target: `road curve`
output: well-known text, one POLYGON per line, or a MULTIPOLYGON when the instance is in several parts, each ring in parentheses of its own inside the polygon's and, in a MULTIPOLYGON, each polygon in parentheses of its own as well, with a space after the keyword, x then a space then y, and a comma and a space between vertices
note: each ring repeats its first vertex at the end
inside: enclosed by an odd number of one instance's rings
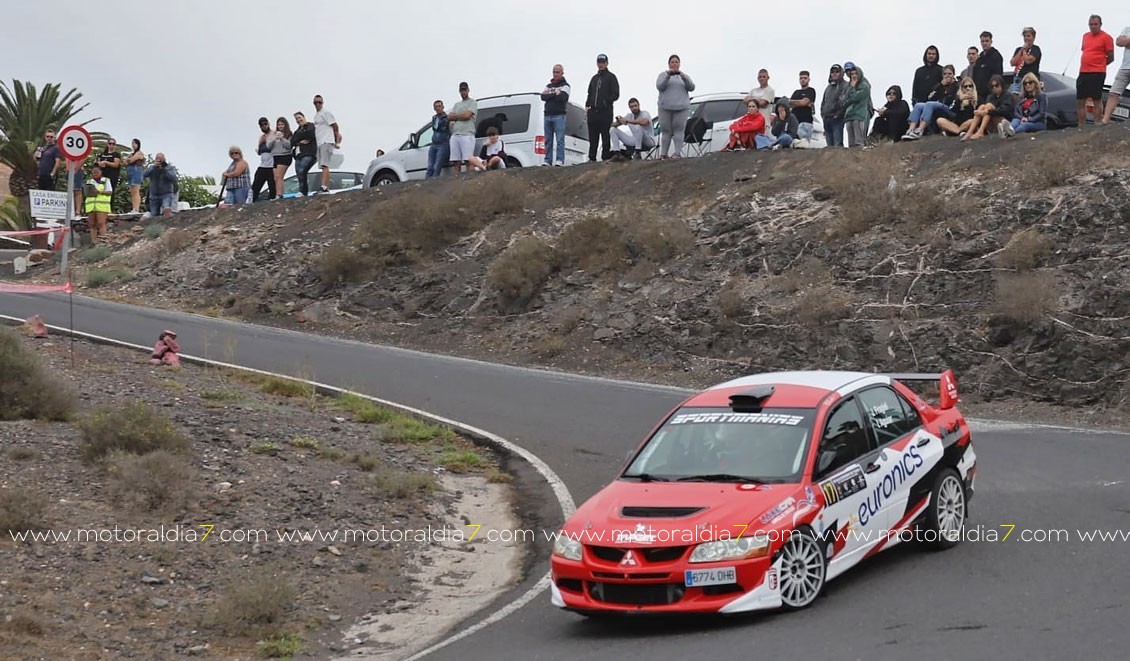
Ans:
MULTIPOLYGON (((630 658, 674 659, 747 650, 762 658, 776 654, 809 658, 905 658, 909 656, 968 658, 1055 658, 1086 652, 1092 658, 1121 659, 1130 643, 1130 574, 1125 566, 1130 540, 1084 542, 1077 531, 1130 532, 1130 435, 1008 424, 975 426, 979 465, 977 497, 972 501, 970 525, 1002 536, 1014 524, 1009 540, 968 542, 942 554, 903 547, 884 553, 829 585, 827 595, 808 610, 789 614, 752 615, 719 621, 626 619, 610 623, 591 622, 550 607, 546 594, 505 618, 429 655, 429 659, 487 659, 516 658, 559 660, 630 658), (1066 540, 1023 542, 1022 531, 1066 530, 1066 540)), ((75 296, 74 329, 146 346, 166 327, 176 328, 185 353, 341 386, 471 424, 510 439, 542 458, 562 477, 579 503, 601 487, 639 437, 684 394, 671 388, 529 370, 315 336, 197 316, 115 304, 75 296)), ((50 325, 68 326, 67 297, 0 294, 0 314, 21 318, 40 313, 50 325)), ((539 560, 522 586, 475 616, 468 626, 520 595, 544 575, 547 563, 539 560)), ((560 522, 560 509, 548 498, 529 505, 527 514, 551 527, 560 522)))

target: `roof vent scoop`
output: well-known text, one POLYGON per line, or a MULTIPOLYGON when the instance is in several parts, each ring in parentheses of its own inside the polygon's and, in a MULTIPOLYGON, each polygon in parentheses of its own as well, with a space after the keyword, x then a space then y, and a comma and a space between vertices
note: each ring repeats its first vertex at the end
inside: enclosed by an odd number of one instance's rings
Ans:
POLYGON ((734 412, 745 413, 757 413, 762 411, 765 402, 774 392, 774 386, 770 385, 760 385, 739 393, 730 396, 730 407, 734 412))

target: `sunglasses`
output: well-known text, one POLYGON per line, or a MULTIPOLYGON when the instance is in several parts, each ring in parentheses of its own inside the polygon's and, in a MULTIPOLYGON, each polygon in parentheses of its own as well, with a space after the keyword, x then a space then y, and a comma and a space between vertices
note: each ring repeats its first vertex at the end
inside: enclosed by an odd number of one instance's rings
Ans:
POLYGON ((1027 81, 1022 84, 1026 86, 1037 84, 1033 81, 1027 81))
POLYGON ((964 89, 974 89, 975 86, 973 85, 962 85, 961 88, 964 89))

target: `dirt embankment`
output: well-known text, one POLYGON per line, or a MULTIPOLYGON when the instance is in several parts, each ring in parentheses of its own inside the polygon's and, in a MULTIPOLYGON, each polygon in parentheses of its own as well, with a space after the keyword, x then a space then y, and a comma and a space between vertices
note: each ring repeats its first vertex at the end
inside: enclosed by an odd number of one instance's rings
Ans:
POLYGON ((1118 126, 969 143, 942 137, 851 153, 835 150, 713 154, 705 158, 490 173, 227 210, 180 214, 159 240, 130 234, 104 262, 79 265, 75 280, 81 285, 97 271, 118 270, 117 280, 87 293, 416 348, 568 370, 699 386, 738 373, 779 369, 956 370, 967 399, 1046 410, 1044 403, 1109 412, 1124 410, 1130 391, 1130 315, 1130 174, 1123 165, 1130 131, 1118 126))

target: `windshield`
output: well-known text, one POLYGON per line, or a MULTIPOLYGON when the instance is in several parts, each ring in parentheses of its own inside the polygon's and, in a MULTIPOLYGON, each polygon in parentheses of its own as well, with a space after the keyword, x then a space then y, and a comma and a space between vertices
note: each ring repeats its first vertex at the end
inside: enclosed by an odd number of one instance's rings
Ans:
POLYGON ((813 409, 767 409, 760 413, 736 413, 727 408, 710 408, 696 407, 677 410, 648 441, 621 477, 648 480, 740 482, 747 481, 778 483, 799 481, 804 464, 814 413, 813 409))

